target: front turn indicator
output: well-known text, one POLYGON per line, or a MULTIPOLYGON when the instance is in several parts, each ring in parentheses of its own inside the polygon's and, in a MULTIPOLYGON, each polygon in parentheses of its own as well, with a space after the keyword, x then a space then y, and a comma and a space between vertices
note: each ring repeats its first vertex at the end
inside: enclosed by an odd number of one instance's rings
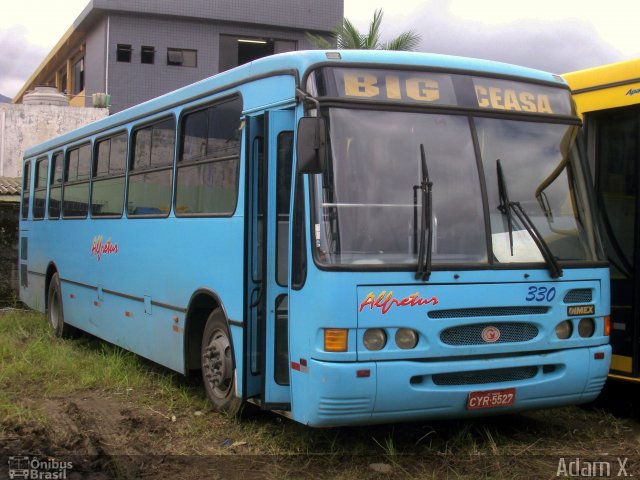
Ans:
POLYGON ((327 352, 347 352, 348 329, 324 329, 324 350, 327 352))

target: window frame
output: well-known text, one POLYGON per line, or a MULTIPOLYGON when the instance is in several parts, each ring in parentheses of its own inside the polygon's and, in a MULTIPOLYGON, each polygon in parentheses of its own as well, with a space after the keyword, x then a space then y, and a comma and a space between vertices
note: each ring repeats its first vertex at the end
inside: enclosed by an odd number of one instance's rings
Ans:
POLYGON ((99 220, 108 219, 119 219, 123 217, 126 204, 127 184, 127 178, 128 168, 131 151, 131 141, 130 132, 126 129, 108 133, 110 134, 95 139, 93 145, 91 171, 91 185, 89 203, 89 214, 90 218, 99 220), (122 205, 122 209, 119 214, 113 215, 114 214, 98 215, 94 214, 92 209, 93 203, 94 184, 96 180, 101 181, 107 179, 116 179, 123 178, 122 205), (99 144, 109 139, 110 144, 109 165, 111 162, 111 140, 123 134, 126 135, 126 157, 123 172, 111 175, 108 168, 106 175, 98 177, 97 163, 99 158, 97 153, 99 144))
POLYGON ((116 46, 116 62, 121 63, 131 63, 133 49, 131 44, 122 44, 118 43, 116 46), (121 59, 120 54, 128 54, 128 60, 121 59))
POLYGON ((173 209, 173 204, 175 176, 176 152, 178 125, 175 113, 169 113, 139 124, 134 125, 129 132, 128 155, 126 169, 126 181, 124 210, 128 219, 169 218, 173 209), (132 214, 128 212, 128 207, 130 195, 131 177, 133 176, 162 171, 170 170, 171 174, 169 208, 166 214, 132 214), (168 120, 174 121, 173 156, 171 164, 158 167, 151 166, 137 170, 132 168, 135 160, 136 134, 140 131, 161 124, 168 120))
POLYGON ((84 55, 75 61, 73 65, 73 79, 72 92, 74 96, 80 94, 85 88, 85 68, 84 55), (78 65, 80 66, 78 70, 78 65))
POLYGON ((245 115, 244 114, 244 100, 241 93, 237 91, 222 97, 216 98, 205 103, 191 106, 183 110, 180 114, 177 125, 178 126, 177 137, 178 142, 176 150, 174 182, 175 186, 174 190, 172 207, 175 217, 180 218, 229 218, 234 216, 238 208, 240 188, 241 165, 243 146, 242 138, 241 137, 237 158, 237 166, 235 192, 235 203, 229 213, 180 213, 177 209, 176 203, 178 198, 178 181, 180 168, 190 167, 198 165, 228 161, 237 157, 229 156, 207 159, 189 160, 184 163, 181 159, 183 152, 184 144, 183 140, 184 126, 185 119, 188 115, 204 111, 209 119, 209 109, 234 100, 239 100, 241 107, 239 119, 240 128, 244 130, 245 115))
POLYGON ((167 58, 166 56, 168 66, 175 66, 193 68, 198 68, 198 49, 188 49, 182 48, 168 47, 167 50, 167 58), (193 65, 189 64, 185 64, 185 52, 190 52, 194 53, 194 61, 193 65), (179 62, 170 59, 172 52, 173 54, 180 53, 181 61, 179 62))
POLYGON ((156 52, 155 47, 151 46, 144 45, 141 46, 140 59, 140 64, 147 64, 151 65, 155 64, 155 56, 156 52), (145 59, 150 60, 151 61, 145 61, 145 59))

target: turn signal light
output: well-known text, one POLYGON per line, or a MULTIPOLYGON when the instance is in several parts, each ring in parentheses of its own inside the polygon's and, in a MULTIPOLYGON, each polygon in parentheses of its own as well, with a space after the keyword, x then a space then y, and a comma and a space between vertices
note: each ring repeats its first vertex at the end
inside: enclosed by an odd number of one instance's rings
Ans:
POLYGON ((348 329, 324 329, 324 350, 327 352, 346 352, 347 350, 348 329))
POLYGON ((610 336, 611 326, 611 321, 610 316, 605 316, 604 319, 604 335, 606 336, 610 336))

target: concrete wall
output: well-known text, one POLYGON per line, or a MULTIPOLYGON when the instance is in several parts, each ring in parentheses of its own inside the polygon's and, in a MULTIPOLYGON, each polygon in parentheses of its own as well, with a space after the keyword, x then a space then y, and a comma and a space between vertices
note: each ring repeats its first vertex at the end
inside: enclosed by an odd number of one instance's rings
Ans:
POLYGON ((0 176, 17 177, 22 176, 22 160, 25 149, 109 115, 106 109, 26 105, 20 104, 0 104, 0 176))

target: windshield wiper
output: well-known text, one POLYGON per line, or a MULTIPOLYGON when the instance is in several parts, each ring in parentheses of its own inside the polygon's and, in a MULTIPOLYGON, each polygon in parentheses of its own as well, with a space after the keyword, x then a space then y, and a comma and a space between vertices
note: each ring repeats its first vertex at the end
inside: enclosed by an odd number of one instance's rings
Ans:
POLYGON ((509 200, 507 187, 500 160, 498 158, 496 162, 499 197, 500 204, 498 208, 507 218, 511 251, 511 256, 513 256, 513 225, 511 212, 513 212, 530 235, 545 260, 552 278, 558 278, 563 276, 563 272, 557 261, 546 242, 531 219, 521 206, 519 202, 512 202, 509 200))
POLYGON ((508 192, 501 165, 500 159, 497 159, 496 163, 498 183, 499 199, 499 204, 498 208, 507 218, 507 223, 509 236, 509 240, 511 256, 513 256, 513 221, 508 192))
POLYGON ((432 193, 432 188, 433 184, 430 180, 428 170, 424 145, 420 143, 421 167, 421 183, 419 187, 422 193, 421 206, 421 221, 420 242, 418 254, 418 268, 415 277, 424 281, 428 281, 431 274, 432 252, 433 232, 432 193), (425 235, 428 227, 428 237, 425 235))

